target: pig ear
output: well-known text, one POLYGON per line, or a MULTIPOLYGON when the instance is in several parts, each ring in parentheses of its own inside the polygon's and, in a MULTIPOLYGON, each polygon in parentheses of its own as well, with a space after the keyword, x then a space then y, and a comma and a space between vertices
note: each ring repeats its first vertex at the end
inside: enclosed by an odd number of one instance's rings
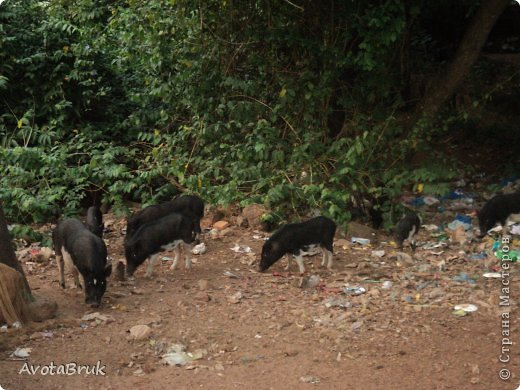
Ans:
POLYGON ((107 263, 104 270, 105 274, 105 278, 106 277, 108 278, 111 274, 112 270, 112 266, 111 262, 107 262, 107 263))

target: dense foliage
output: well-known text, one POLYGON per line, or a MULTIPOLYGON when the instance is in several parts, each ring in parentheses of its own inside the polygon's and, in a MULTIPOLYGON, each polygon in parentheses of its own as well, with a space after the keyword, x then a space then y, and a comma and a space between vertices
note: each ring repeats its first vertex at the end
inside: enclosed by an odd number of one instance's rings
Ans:
MULTIPOLYGON (((394 197, 405 186, 420 182, 434 186, 455 176, 454 164, 434 153, 418 167, 407 164, 412 152, 427 150, 439 132, 450 130, 449 124, 467 120, 468 110, 485 99, 480 93, 471 94, 471 106, 452 111, 445 126, 405 128, 403 118, 420 95, 428 77, 446 62, 439 47, 454 38, 438 35, 428 27, 433 14, 452 2, 406 2, 397 0, 367 1, 301 1, 240 1, 213 0, 201 2, 167 0, 137 1, 62 0, 46 2, 8 0, 0 5, 0 154, 3 170, 0 179, 0 197, 10 218, 26 221, 42 221, 62 213, 72 214, 95 200, 122 209, 125 200, 152 202, 165 199, 180 191, 196 192, 212 203, 265 203, 273 209, 273 221, 319 208, 339 222, 348 221, 351 196, 394 197)), ((467 22, 478 2, 464 0, 453 13, 467 22)), ((498 86, 518 75, 507 71, 484 90, 488 101, 498 86)))

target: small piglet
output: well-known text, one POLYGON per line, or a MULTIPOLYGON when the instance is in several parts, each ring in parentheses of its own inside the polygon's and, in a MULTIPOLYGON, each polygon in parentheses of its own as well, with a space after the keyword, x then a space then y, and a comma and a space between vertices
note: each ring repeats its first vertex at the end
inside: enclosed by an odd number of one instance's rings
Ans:
POLYGON ((53 231, 52 237, 58 266, 60 274, 60 286, 65 289, 64 266, 66 263, 68 268, 72 270, 76 287, 81 288, 79 278, 79 274, 82 277, 86 303, 96 307, 100 306, 102 297, 106 289, 106 278, 110 276, 111 272, 111 265, 107 260, 107 250, 105 244, 102 239, 94 234, 85 227, 82 222, 71 217, 60 222, 53 231))
POLYGON ((91 206, 87 211, 86 223, 85 223, 88 229, 99 237, 102 238, 104 227, 103 219, 102 214, 98 206, 91 206))
POLYGON ((283 255, 288 254, 288 262, 286 270, 290 267, 291 255, 294 256, 299 268, 300 274, 305 272, 302 256, 302 251, 308 251, 309 247, 319 245, 323 251, 322 267, 327 263, 327 268, 331 269, 333 262, 332 254, 333 252, 333 241, 336 229, 336 224, 328 218, 320 216, 304 222, 288 224, 284 225, 269 238, 263 246, 259 268, 262 273, 280 259, 283 255))
POLYGON ((125 240, 129 240, 139 227, 145 224, 161 218, 172 213, 179 213, 194 220, 194 231, 198 236, 201 232, 200 221, 204 215, 204 202, 198 197, 194 195, 181 195, 170 201, 159 204, 146 207, 130 217, 127 222, 126 236, 125 240))
POLYGON ((160 251, 175 249, 175 256, 174 261, 170 269, 175 269, 180 256, 180 251, 179 244, 183 243, 185 255, 185 269, 191 268, 191 254, 192 244, 195 239, 194 234, 194 221, 190 218, 178 213, 170 213, 162 218, 151 221, 140 226, 129 239, 126 240, 124 244, 127 263, 127 275, 132 276, 138 266, 142 264, 149 257, 146 277, 151 277, 153 270, 153 265, 160 251))
POLYGON ((504 230, 504 234, 507 234, 507 221, 509 220, 520 221, 520 193, 513 193, 515 194, 497 195, 490 199, 483 207, 478 214, 480 233, 479 237, 481 238, 498 223, 500 223, 504 230))
POLYGON ((407 210, 401 219, 397 224, 394 230, 394 237, 398 246, 402 251, 403 247, 403 242, 407 239, 413 252, 416 249, 415 234, 419 231, 421 223, 419 216, 411 210, 407 210))

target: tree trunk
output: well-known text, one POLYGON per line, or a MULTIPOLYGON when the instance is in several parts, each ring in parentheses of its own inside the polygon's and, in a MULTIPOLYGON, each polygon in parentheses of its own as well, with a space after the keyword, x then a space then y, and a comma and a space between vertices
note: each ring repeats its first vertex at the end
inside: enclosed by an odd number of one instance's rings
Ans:
POLYGON ((23 277, 24 283, 30 295, 31 291, 29 285, 21 265, 18 261, 14 250, 11 245, 11 238, 7 226, 7 222, 3 210, 1 203, 0 205, 0 262, 20 272, 23 277))
POLYGON ((511 0, 482 0, 476 13, 473 18, 464 35, 453 60, 444 73, 436 80, 428 90, 416 109, 413 116, 413 123, 415 124, 422 118, 431 118, 435 116, 444 103, 451 97, 469 72, 479 55, 495 22, 509 4, 511 0))

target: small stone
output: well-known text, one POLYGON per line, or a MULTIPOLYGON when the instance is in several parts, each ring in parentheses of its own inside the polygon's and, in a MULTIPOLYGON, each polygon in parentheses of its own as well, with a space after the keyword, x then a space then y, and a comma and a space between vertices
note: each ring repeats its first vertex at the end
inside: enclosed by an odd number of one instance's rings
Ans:
POLYGON ((147 325, 135 325, 130 329, 130 333, 132 337, 136 340, 142 340, 146 338, 150 335, 151 331, 151 328, 147 325))
POLYGON ((242 293, 240 291, 232 295, 227 297, 228 302, 235 304, 239 303, 243 297, 242 293))

